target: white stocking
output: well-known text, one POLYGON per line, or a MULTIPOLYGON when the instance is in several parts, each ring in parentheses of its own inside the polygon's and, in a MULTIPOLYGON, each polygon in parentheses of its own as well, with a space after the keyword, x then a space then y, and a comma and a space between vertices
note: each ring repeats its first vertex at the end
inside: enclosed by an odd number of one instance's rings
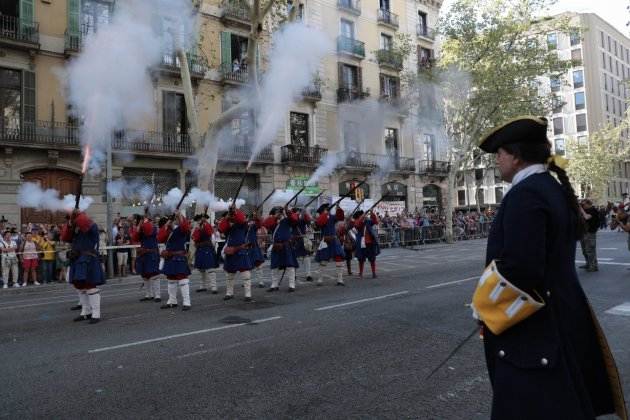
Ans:
POLYGON ((86 316, 91 314, 92 312, 89 300, 89 298, 86 291, 85 290, 81 290, 80 292, 79 290, 79 301, 81 305, 81 316, 86 316))
POLYGON ((158 275, 150 280, 151 290, 152 288, 152 294, 154 299, 158 299, 161 298, 161 294, 160 279, 158 275))
POLYGON ((167 304, 172 304, 176 305, 177 303, 177 291, 178 281, 176 280, 170 280, 169 278, 168 283, 168 299, 167 304))
POLYGON ((217 279, 216 272, 214 271, 210 271, 212 272, 208 273, 209 280, 210 286, 211 291, 216 291, 217 289, 217 279))
POLYGON ((92 318, 100 319, 101 315, 100 308, 101 298, 99 289, 94 288, 87 291, 87 295, 91 309, 92 318))
POLYGON ((306 273, 307 276, 311 276, 311 260, 310 256, 307 256, 303 258, 303 262, 305 267, 306 273))
POLYGON ((286 270, 286 274, 288 277, 289 284, 289 288, 294 289, 295 289, 296 285, 296 269, 293 267, 288 267, 286 270))
POLYGON ((236 273, 227 273, 226 276, 226 296, 233 296, 234 292, 235 274, 236 273))
POLYGON ((178 284, 183 301, 183 305, 186 306, 191 306, 190 291, 189 283, 189 279, 181 279, 183 280, 179 280, 179 284, 178 284))
POLYGON ((245 271, 241 273, 241 274, 243 281, 245 297, 247 298, 251 298, 251 272, 249 271, 245 271))

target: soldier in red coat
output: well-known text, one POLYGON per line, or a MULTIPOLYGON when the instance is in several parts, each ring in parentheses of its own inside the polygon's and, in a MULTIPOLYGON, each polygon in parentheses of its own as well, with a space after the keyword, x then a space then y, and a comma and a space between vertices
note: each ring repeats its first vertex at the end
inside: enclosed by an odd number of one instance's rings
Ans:
POLYGON ((143 278, 145 290, 145 297, 140 301, 150 301, 161 302, 160 289, 160 278, 158 242, 157 238, 158 230, 149 217, 138 215, 134 216, 136 223, 136 228, 133 233, 132 238, 133 241, 140 244, 140 248, 137 249, 137 256, 135 260, 135 271, 143 278))
MULTIPOLYGON (((320 227, 323 236, 318 248, 315 258, 322 268, 331 260, 335 262, 337 274, 337 285, 344 286, 343 275, 343 262, 345 254, 336 231, 336 222, 344 222, 344 212, 341 208, 337 207, 335 214, 330 214, 329 204, 323 204, 318 210, 318 216, 315 223, 320 227)), ((317 283, 320 287, 323 283, 323 271, 321 267, 317 283)))
POLYGON ((251 270, 253 266, 249 252, 249 244, 247 238, 247 219, 244 213, 240 210, 231 208, 219 222, 219 231, 226 236, 226 242, 223 249, 224 257, 224 269, 227 273, 226 278, 226 294, 223 300, 229 300, 234 298, 234 286, 236 273, 240 273, 243 281, 246 302, 252 301, 251 292, 251 270))
POLYGON ((183 304, 182 310, 186 311, 191 308, 189 281, 190 270, 188 265, 187 252, 185 246, 190 234, 190 222, 177 210, 173 219, 161 219, 160 227, 157 238, 160 243, 165 243, 166 249, 162 253, 164 260, 164 266, 162 271, 168 280, 168 302, 160 308, 165 309, 177 307, 177 289, 179 289, 182 296, 183 304))
POLYGON ((212 294, 218 294, 215 268, 220 267, 212 238, 214 230, 209 222, 209 218, 208 214, 201 214, 194 217, 194 221, 198 222, 198 226, 193 230, 192 239, 195 244, 194 267, 200 271, 201 275, 201 280, 200 287, 196 292, 203 292, 207 291, 208 283, 212 294))

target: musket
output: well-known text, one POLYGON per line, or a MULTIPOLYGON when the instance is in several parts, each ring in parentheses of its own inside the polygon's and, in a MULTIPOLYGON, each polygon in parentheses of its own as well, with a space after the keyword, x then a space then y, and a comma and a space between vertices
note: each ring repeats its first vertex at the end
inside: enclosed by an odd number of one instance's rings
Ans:
POLYGON ((262 208, 266 201, 268 201, 275 192, 275 187, 265 198, 254 210, 256 213, 260 211, 261 207, 262 208))
POLYGON ((375 208, 378 204, 384 200, 384 199, 389 197, 388 195, 384 195, 371 206, 365 213, 366 214, 375 208))
POLYGON ((309 205, 316 201, 318 198, 322 196, 325 191, 326 190, 322 190, 318 195, 313 198, 307 203, 302 207, 305 209, 307 209, 309 205))
POLYGON ((304 191, 306 187, 304 186, 292 197, 291 198, 284 206, 285 208, 288 207, 291 202, 295 199, 304 191))
POLYGON ((82 191, 83 173, 79 178, 79 180, 76 197, 75 198, 75 210, 79 210, 80 201, 81 193, 82 195, 82 191))
POLYGON ((350 217, 352 217, 352 216, 360 207, 363 203, 364 202, 359 202, 355 208, 354 208, 350 214, 350 217))
POLYGON ((435 368, 431 372, 425 379, 426 380, 430 378, 434 374, 445 364, 463 347, 463 345, 467 343, 475 334, 479 332, 479 326, 476 326, 470 334, 456 346, 444 360, 435 368))
POLYGON ((342 196, 329 207, 329 210, 331 210, 336 206, 344 199, 350 196, 355 190, 361 186, 366 183, 367 179, 365 179, 358 184, 353 187, 352 189, 342 196))
MULTIPOLYGON (((179 210, 185 198, 188 194, 189 193, 189 189, 187 188, 184 192, 177 205, 175 208, 175 212, 179 210)), ((174 214, 172 215, 171 216, 171 220, 173 220, 175 216, 174 214)))
POLYGON ((236 202, 240 193, 241 188, 242 189, 245 179, 247 175, 247 170, 245 170, 245 171, 238 187, 234 196, 232 204, 231 203, 230 208, 234 208, 236 206, 236 202))

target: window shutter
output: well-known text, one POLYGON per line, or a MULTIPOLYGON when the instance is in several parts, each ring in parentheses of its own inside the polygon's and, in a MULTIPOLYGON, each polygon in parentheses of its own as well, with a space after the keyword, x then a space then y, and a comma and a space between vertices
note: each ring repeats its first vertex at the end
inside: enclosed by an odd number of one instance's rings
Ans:
POLYGON ((356 87, 360 95, 363 91, 362 80, 362 68, 360 67, 356 67, 356 79, 357 77, 356 83, 356 87))
POLYGON ((81 0, 67 0, 67 20, 68 34, 77 36, 80 35, 80 20, 81 0))
POLYGON ((221 63, 227 66, 231 66, 231 59, 232 55, 231 50, 231 32, 221 32, 221 63))
POLYGON ((20 30, 23 35, 31 34, 33 30, 34 11, 34 7, 33 0, 20 0, 20 6, 19 10, 20 18, 20 30))
POLYGON ((387 93, 385 83, 385 79, 384 75, 380 74, 379 76, 380 86, 380 92, 381 96, 385 96, 387 93))
POLYGON ((24 70, 22 75, 23 79, 22 88, 22 129, 24 133, 34 133, 36 114, 36 85, 35 87, 36 80, 34 72, 24 70))
POLYGON ((393 95, 395 98, 399 98, 400 96, 400 80, 401 79, 397 78, 395 80, 395 94, 393 95))
POLYGON ((345 87, 344 83, 343 72, 343 65, 342 63, 338 63, 338 87, 341 88, 345 87))

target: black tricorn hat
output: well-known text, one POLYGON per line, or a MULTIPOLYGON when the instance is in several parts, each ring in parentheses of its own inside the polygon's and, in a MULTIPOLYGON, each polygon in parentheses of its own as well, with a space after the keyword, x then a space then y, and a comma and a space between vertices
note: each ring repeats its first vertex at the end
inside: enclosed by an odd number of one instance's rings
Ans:
POLYGON ((354 219, 361 217, 364 213, 364 211, 363 210, 359 210, 357 211, 353 214, 353 218, 356 218, 354 219))
POLYGON ((205 213, 201 214, 198 214, 194 216, 193 221, 197 222, 201 220, 202 218, 204 219, 208 219, 210 218, 209 214, 205 213))
POLYGON ((321 205, 320 206, 317 210, 317 213, 321 213, 320 214, 324 211, 329 209, 330 205, 331 204, 325 203, 321 205))
POLYGON ((527 116, 522 116, 511 120, 493 129, 482 137, 479 143, 479 148, 488 153, 496 153, 499 148, 504 145, 518 143, 543 144, 549 141, 547 138, 547 119, 543 117, 527 116))
POLYGON ((271 208, 269 214, 270 216, 274 216, 278 213, 282 213, 283 209, 283 207, 281 206, 275 206, 271 208))

